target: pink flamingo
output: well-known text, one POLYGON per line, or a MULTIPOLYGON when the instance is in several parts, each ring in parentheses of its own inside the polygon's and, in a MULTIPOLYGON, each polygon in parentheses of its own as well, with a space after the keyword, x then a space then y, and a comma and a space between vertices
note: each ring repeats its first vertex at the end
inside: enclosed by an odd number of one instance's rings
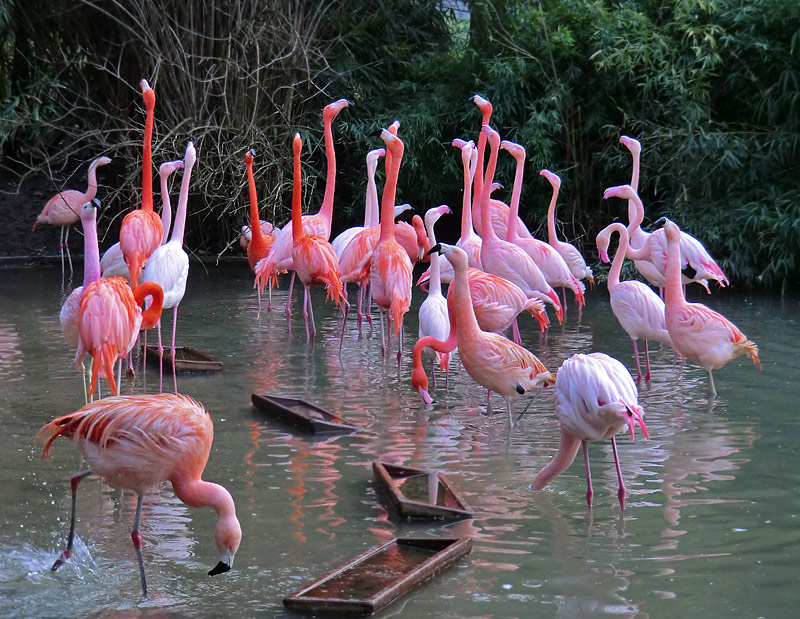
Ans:
MULTIPOLYGON (((312 338, 316 332, 310 295, 310 286, 315 285, 326 285, 327 298, 332 300, 338 305, 340 301, 345 302, 342 284, 340 279, 336 257, 333 248, 327 240, 318 235, 304 233, 302 218, 302 185, 300 156, 302 148, 302 141, 298 132, 293 140, 294 170, 292 210, 292 229, 293 237, 292 258, 294 270, 305 287, 303 314, 307 337, 312 338), (309 330, 309 314, 311 319, 311 326, 309 330)), ((263 287, 275 267, 268 256, 256 266, 256 283, 263 287)))
POLYGON ((633 440, 635 425, 639 425, 645 437, 650 439, 644 420, 644 409, 639 405, 637 388, 629 372, 619 361, 603 353, 596 352, 589 354, 575 354, 563 362, 557 373, 555 383, 555 408, 561 427, 561 436, 559 448, 553 460, 537 474, 532 484, 533 490, 540 490, 561 473, 573 462, 579 446, 583 447, 585 469, 587 480, 587 503, 591 508, 593 493, 587 447, 587 442, 611 439, 619 485, 618 494, 620 505, 624 510, 626 493, 618 457, 615 436, 627 426, 633 440))
MULTIPOLYGON (((183 160, 176 160, 162 163, 159 168, 160 185, 162 201, 161 213, 162 231, 161 245, 168 243, 172 218, 172 214, 168 184, 168 178, 176 169, 183 169, 183 160)), ((118 276, 127 279, 131 276, 122 254, 119 241, 108 248, 100 258, 101 277, 108 277, 118 276)))
MULTIPOLYGON (((327 167, 326 185, 320 210, 315 215, 303 215, 302 220, 303 233, 318 236, 326 241, 330 238, 334 200, 336 169, 336 162, 332 128, 333 121, 341 110, 349 106, 350 102, 344 98, 329 104, 323 109, 324 139, 327 167)), ((292 260, 294 241, 293 222, 291 221, 275 234, 275 240, 268 254, 269 263, 273 264, 274 272, 269 275, 276 276, 279 272, 292 271, 288 292, 285 312, 288 320, 291 314, 290 306, 294 282, 294 269, 292 260)), ((270 282, 271 286, 274 278, 270 282)))
MULTIPOLYGON (((540 269, 548 284, 554 288, 558 287, 570 289, 574 293, 579 310, 585 304, 583 286, 572 274, 566 262, 556 250, 546 242, 536 239, 532 235, 522 236, 518 233, 518 227, 508 226, 506 240, 522 248, 540 269)), ((519 206, 524 170, 524 165, 526 154, 524 147, 518 144, 505 140, 500 143, 500 148, 507 150, 517 162, 509 217, 512 221, 518 219, 519 206)), ((567 306, 565 293, 563 307, 567 306)))
POLYGON ((454 279, 449 290, 448 301, 451 328, 448 340, 441 341, 429 336, 418 340, 413 349, 414 368, 412 372, 412 385, 425 403, 433 402, 428 392, 427 376, 422 366, 421 356, 423 348, 430 347, 441 353, 450 353, 457 345, 460 358, 468 374, 478 383, 491 391, 499 393, 505 399, 510 424, 512 423, 511 400, 534 388, 544 387, 554 382, 554 378, 536 356, 521 346, 496 333, 480 330, 470 298, 470 285, 467 277, 468 261, 466 253, 461 248, 440 243, 430 251, 440 250, 454 267, 454 279))
POLYGON ((208 460, 213 439, 213 426, 211 418, 200 403, 186 396, 166 394, 109 397, 92 403, 48 423, 39 431, 38 436, 46 438, 42 458, 47 459, 52 443, 60 436, 71 438, 90 466, 90 470, 78 473, 71 480, 72 504, 69 536, 66 548, 50 569, 54 572, 71 556, 76 522, 76 496, 80 481, 91 473, 97 474, 112 486, 137 493, 137 506, 131 535, 139 566, 143 595, 148 596, 141 549, 142 539, 139 529, 143 497, 150 488, 164 481, 170 482, 177 497, 189 507, 212 507, 216 512, 215 541, 220 554, 219 562, 208 574, 213 576, 230 570, 241 539, 241 528, 236 516, 234 500, 223 486, 200 479, 208 460))
POLYGON ((637 384, 642 378, 638 346, 640 337, 644 342, 646 369, 645 380, 649 381, 651 377, 648 346, 648 340, 655 340, 671 346, 672 342, 666 327, 664 302, 651 288, 642 282, 634 280, 620 281, 620 274, 627 251, 629 242, 627 230, 623 224, 615 222, 603 229, 597 236, 597 244, 602 262, 608 262, 607 248, 609 244, 611 235, 616 231, 619 235, 619 243, 608 277, 608 288, 612 311, 623 328, 632 340, 637 367, 637 384))
POLYGON ((590 266, 588 267, 582 255, 572 244, 558 239, 555 223, 555 213, 558 195, 561 183, 560 177, 547 169, 542 169, 539 174, 548 180, 553 190, 551 200, 548 209, 547 221, 548 227, 548 242, 562 257, 567 264, 574 277, 578 280, 587 279, 591 287, 595 284, 590 266))
MULTIPOLYGON (((185 294, 189 270, 189 257, 183 246, 188 200, 189 184, 193 167, 196 161, 196 151, 192 141, 187 146, 184 158, 184 170, 175 218, 175 222, 170 241, 156 248, 149 258, 143 272, 143 280, 157 283, 163 291, 163 309, 173 308, 173 318, 171 348, 174 389, 177 394, 177 385, 175 359, 176 351, 175 342, 178 307, 185 294)), ((163 389, 163 347, 161 333, 161 318, 157 323, 160 373, 159 374, 159 391, 163 389)))
MULTIPOLYGON (((270 233, 264 235, 262 227, 262 222, 259 218, 258 204, 255 181, 253 170, 253 163, 255 152, 252 148, 245 155, 245 162, 248 181, 250 204, 250 218, 251 224, 249 228, 251 239, 246 248, 249 265, 254 272, 258 262, 267 256, 275 240, 274 236, 270 233)), ((258 301, 258 307, 257 318, 261 314, 261 289, 257 287, 258 301)))
MULTIPOLYGON (((559 323, 563 320, 562 307, 558 296, 547 281, 539 268, 523 249, 513 243, 500 239, 491 225, 489 207, 482 209, 483 228, 481 254, 481 262, 485 271, 504 278, 518 285, 529 298, 537 298, 554 306, 559 323)), ((492 182, 495 171, 500 140, 499 135, 491 127, 485 126, 482 131, 488 135, 491 151, 483 186, 481 201, 484 207, 488 205, 489 188, 492 182)))
POLYGON ((119 388, 114 379, 113 365, 127 354, 135 344, 140 329, 147 330, 153 327, 160 317, 163 298, 161 287, 153 282, 145 282, 132 291, 130 285, 122 277, 100 278, 86 286, 80 302, 78 321, 79 340, 75 358, 76 368, 80 368, 85 353, 93 356, 92 373, 88 392, 91 399, 94 395, 99 375, 107 379, 112 393, 119 396, 119 388), (141 306, 147 297, 153 298, 149 308, 143 312, 141 306))
MULTIPOLYGON (((439 255, 435 251, 430 257, 430 284, 427 296, 420 306, 418 311, 419 323, 419 338, 430 336, 442 341, 448 339, 450 327, 447 301, 442 293, 439 272, 439 255)), ((428 210, 425 215, 425 223, 429 240, 432 246, 436 246, 436 239, 434 229, 435 224, 442 215, 452 212, 446 204, 428 210)), ((447 375, 449 371, 449 361, 450 353, 438 353, 430 356, 431 371, 435 388, 435 380, 434 362, 438 356, 439 367, 447 375)))
POLYGON ((716 396, 712 370, 721 368, 732 359, 745 354, 761 369, 757 346, 750 340, 731 322, 720 314, 700 303, 690 303, 686 301, 680 277, 681 259, 680 253, 681 231, 676 224, 665 218, 665 222, 663 228, 667 242, 667 271, 665 297, 666 326, 674 346, 679 353, 704 368, 708 373, 711 397, 716 396))
POLYGON ((141 208, 128 213, 123 219, 120 230, 120 246, 125 262, 129 268, 131 286, 138 284, 138 277, 148 258, 161 243, 163 231, 162 222, 153 209, 152 166, 152 140, 155 100, 155 93, 144 78, 140 83, 146 108, 146 120, 143 153, 143 183, 141 208))
MULTIPOLYGON (((241 229, 239 239, 239 244, 241 248, 246 254, 247 248, 252 239, 252 234, 250 225, 241 225, 241 229)), ((259 227, 262 235, 265 236, 273 237, 273 233, 274 227, 272 223, 267 220, 259 220, 259 227)))
POLYGON ((58 226, 61 228, 59 242, 61 255, 62 277, 64 273, 64 254, 65 248, 69 262, 71 275, 73 270, 68 244, 68 239, 70 226, 80 221, 80 213, 83 206, 95 198, 97 190, 96 168, 108 164, 112 161, 109 157, 101 156, 91 162, 88 171, 88 186, 86 191, 68 190, 63 191, 50 198, 32 226, 34 231, 39 223, 58 226))
MULTIPOLYGON (((370 286, 371 294, 379 308, 387 311, 387 319, 394 321, 395 335, 399 336, 398 364, 402 355, 402 340, 400 336, 404 314, 408 312, 410 306, 412 293, 412 264, 408 254, 395 238, 394 227, 392 217, 400 166, 404 149, 403 141, 385 128, 380 134, 386 146, 387 174, 381 204, 380 236, 370 258, 370 286)), ((383 335, 383 321, 381 321, 382 339, 382 351, 385 355, 386 341, 383 335)))

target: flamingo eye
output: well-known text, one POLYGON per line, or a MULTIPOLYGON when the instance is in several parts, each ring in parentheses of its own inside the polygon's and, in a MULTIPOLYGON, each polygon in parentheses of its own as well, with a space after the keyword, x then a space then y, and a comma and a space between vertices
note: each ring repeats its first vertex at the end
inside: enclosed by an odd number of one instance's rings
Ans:
POLYGON ((599 397, 597 400, 598 407, 602 407, 606 405, 605 404, 599 397))

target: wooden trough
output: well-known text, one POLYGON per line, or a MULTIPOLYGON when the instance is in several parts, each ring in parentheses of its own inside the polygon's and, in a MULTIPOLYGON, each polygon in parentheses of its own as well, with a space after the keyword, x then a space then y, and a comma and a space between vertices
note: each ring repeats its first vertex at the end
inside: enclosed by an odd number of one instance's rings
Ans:
MULTIPOLYGON (((217 372, 222 370, 224 364, 208 354, 193 348, 185 347, 176 347, 175 352, 175 366, 176 372, 217 372)), ((159 365, 159 354, 157 346, 146 346, 146 357, 148 364, 157 368, 159 365)), ((172 350, 165 347, 163 359, 164 368, 171 368, 172 364, 172 350)))
POLYGON ((293 426, 313 434, 338 433, 348 433, 358 431, 358 427, 349 424, 340 416, 330 411, 301 399, 292 397, 263 394, 251 394, 251 401, 258 410, 293 426))
POLYGON ((373 470, 377 487, 388 508, 401 518, 455 519, 472 518, 474 514, 451 485, 446 476, 440 472, 374 461, 373 470))
POLYGON ((284 605, 290 609, 311 612, 329 612, 359 614, 370 614, 386 606, 394 600, 448 567, 472 550, 471 538, 396 538, 363 553, 319 579, 283 599, 284 605))

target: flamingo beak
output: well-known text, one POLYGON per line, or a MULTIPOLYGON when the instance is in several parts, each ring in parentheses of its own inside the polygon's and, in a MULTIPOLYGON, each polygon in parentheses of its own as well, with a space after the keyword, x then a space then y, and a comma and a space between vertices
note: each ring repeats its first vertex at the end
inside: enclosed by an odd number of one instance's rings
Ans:
POLYGON ((628 407, 626 406, 629 412, 627 421, 631 434, 632 441, 634 438, 634 433, 635 425, 639 425, 640 428, 646 439, 649 439, 649 433, 643 418, 642 410, 640 406, 628 407))
POLYGON ((429 251, 428 249, 427 255, 431 255, 433 253, 441 253, 442 248, 440 243, 435 244, 429 251))
POLYGON ((603 249, 599 249, 598 251, 600 259, 603 263, 609 263, 610 261, 607 251, 607 250, 603 249))

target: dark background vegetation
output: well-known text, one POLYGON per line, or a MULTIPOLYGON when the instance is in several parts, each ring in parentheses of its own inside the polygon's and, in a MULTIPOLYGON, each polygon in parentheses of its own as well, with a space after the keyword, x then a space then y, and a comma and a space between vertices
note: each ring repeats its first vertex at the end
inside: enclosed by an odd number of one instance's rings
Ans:
MULTIPOLYGON (((665 214, 701 239, 738 286, 781 289, 797 283, 800 256, 800 3, 781 0, 408 0, 238 0, 6 0, 0 6, 0 150, 11 193, 42 196, 22 204, 27 229, 48 197, 62 188, 84 188, 87 162, 103 153, 115 161, 100 172, 105 247, 115 241, 120 219, 140 200, 143 109, 138 82, 146 77, 157 92, 154 163, 182 156, 187 140, 195 140, 200 160, 193 177, 186 245, 191 252, 218 254, 228 250, 246 219, 244 152, 254 147, 262 216, 281 224, 288 218, 292 134, 299 130, 304 138, 307 209, 317 210, 324 185, 321 110, 326 103, 344 96, 356 104, 342 112, 333 125, 339 166, 333 233, 362 220, 366 151, 380 146, 379 129, 399 118, 406 150, 397 197, 421 211, 444 202, 455 208, 450 235, 455 234, 461 198, 460 156, 449 140, 477 137, 481 114, 468 98, 478 92, 495 104, 492 123, 504 138, 524 144, 528 153, 521 214, 535 234, 542 235, 550 188, 537 172, 545 166, 563 177, 558 213, 563 234, 596 260, 592 239, 598 230, 626 213, 621 200, 602 201, 603 189, 630 179, 630 154, 617 142, 622 133, 638 138, 643 146, 640 191, 648 212, 646 224, 665 214)), ((510 193, 514 160, 502 156, 497 177, 510 193)))

